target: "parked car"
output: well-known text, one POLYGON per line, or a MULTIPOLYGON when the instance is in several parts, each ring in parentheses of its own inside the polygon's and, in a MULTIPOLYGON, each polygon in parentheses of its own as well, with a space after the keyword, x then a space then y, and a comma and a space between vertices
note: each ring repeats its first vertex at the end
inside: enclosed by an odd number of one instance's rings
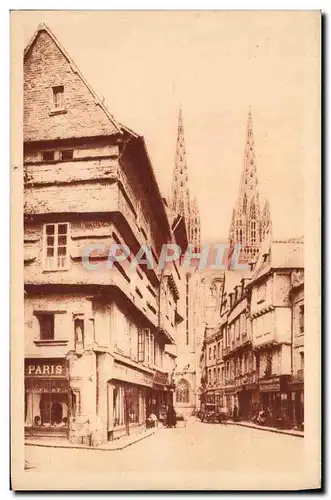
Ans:
POLYGON ((202 420, 202 422, 211 423, 218 423, 219 419, 218 420, 218 415, 216 412, 216 411, 207 410, 204 414, 202 420))

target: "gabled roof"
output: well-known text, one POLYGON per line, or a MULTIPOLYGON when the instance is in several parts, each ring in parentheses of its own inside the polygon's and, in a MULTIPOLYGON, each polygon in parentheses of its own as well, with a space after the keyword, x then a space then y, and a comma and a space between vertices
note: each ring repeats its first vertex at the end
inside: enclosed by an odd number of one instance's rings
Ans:
POLYGON ((225 271, 225 277, 224 292, 228 294, 232 293, 234 290, 234 288, 240 284, 243 278, 250 278, 251 276, 251 272, 249 269, 245 270, 241 270, 231 269, 225 271))
POLYGON ((130 131, 118 123, 113 116, 108 110, 103 102, 99 98, 95 92, 80 71, 74 62, 65 49, 64 49, 55 35, 45 23, 41 23, 30 40, 24 51, 24 60, 36 41, 40 32, 45 31, 49 36, 62 54, 67 60, 70 65, 74 71, 79 77, 93 97, 96 104, 100 107, 107 117, 112 125, 115 133, 122 133, 122 128, 124 128, 128 131, 130 131))
POLYGON ((280 241, 274 240, 269 242, 269 244, 264 246, 261 250, 257 263, 253 271, 252 280, 250 284, 254 281, 269 273, 272 269, 293 269, 304 268, 304 246, 303 239, 288 239, 290 240, 280 241), (263 254, 266 259, 264 263, 263 259, 263 254))

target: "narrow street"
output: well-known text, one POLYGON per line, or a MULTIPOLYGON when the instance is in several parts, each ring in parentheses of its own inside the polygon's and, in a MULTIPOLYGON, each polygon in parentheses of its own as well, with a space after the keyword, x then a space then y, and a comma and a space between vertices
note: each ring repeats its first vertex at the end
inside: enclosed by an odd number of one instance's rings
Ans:
POLYGON ((74 468, 78 472, 104 472, 117 473, 124 477, 126 473, 145 474, 174 474, 190 472, 204 473, 233 471, 244 473, 259 472, 268 474, 272 473, 297 472, 301 467, 304 454, 304 439, 296 437, 231 425, 207 424, 190 419, 186 428, 181 426, 175 429, 161 428, 153 435, 125 449, 116 451, 84 450, 26 446, 26 459, 31 467, 28 472, 33 475, 34 471, 59 472, 74 468))

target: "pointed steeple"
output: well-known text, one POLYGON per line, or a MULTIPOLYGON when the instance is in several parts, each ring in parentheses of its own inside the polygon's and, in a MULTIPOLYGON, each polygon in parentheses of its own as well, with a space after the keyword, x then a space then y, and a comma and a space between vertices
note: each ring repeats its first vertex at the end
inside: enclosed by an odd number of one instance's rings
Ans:
POLYGON ((190 210, 190 200, 187 163, 186 154, 183 119, 182 114, 182 109, 179 110, 178 127, 175 161, 175 165, 173 174, 172 193, 172 205, 171 203, 172 211, 176 214, 181 214, 188 222, 190 210))
POLYGON ((179 110, 178 126, 174 172, 173 173, 172 193, 170 206, 174 215, 181 214, 185 220, 188 233, 188 243, 193 246, 196 252, 200 251, 201 242, 200 227, 200 217, 198 203, 195 197, 192 201, 190 196, 187 161, 185 143, 182 109, 179 110))
POLYGON ((244 155, 244 163, 241 178, 239 195, 232 214, 232 218, 229 235, 229 241, 233 244, 242 244, 241 260, 247 262, 254 260, 259 250, 262 239, 262 232, 263 234, 261 211, 259 197, 258 183, 256 161, 254 140, 252 111, 249 107, 244 155))

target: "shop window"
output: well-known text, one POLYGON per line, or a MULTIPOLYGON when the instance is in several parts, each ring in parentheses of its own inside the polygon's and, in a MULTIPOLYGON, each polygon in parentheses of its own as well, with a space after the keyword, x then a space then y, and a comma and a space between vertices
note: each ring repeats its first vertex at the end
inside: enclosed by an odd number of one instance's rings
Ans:
POLYGON ((69 223, 55 223, 53 224, 44 224, 44 252, 45 250, 44 267, 47 270, 58 270, 65 269, 68 264, 68 237, 69 223))
POLYGON ((176 402, 179 403, 189 403, 190 401, 190 386, 189 382, 182 378, 178 384, 176 391, 176 402))
POLYGON ((68 404, 68 395, 66 391, 61 392, 54 392, 64 389, 59 386, 56 381, 52 387, 50 382, 46 382, 50 386, 46 388, 45 383, 39 387, 37 382, 35 387, 30 387, 27 396, 27 413, 25 423, 26 426, 31 427, 68 427, 69 423, 68 404), (40 393, 41 387, 44 392, 40 393))
POLYGON ((40 339, 43 340, 53 340, 54 338, 54 319, 55 315, 53 314, 38 314, 38 318, 40 330, 40 339))

